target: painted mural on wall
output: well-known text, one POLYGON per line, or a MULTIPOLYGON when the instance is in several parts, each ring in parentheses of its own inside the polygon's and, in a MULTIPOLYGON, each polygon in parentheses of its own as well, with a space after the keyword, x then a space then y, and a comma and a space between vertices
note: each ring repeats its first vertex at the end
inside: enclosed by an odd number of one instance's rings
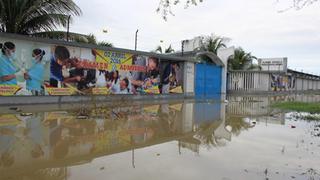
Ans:
POLYGON ((56 45, 23 41, 6 40, 0 38, 0 96, 27 95, 51 95, 55 96, 64 95, 99 95, 122 94, 154 94, 183 93, 183 63, 180 63, 157 58, 128 53, 76 47, 56 45))
POLYGON ((282 91, 291 90, 295 89, 296 85, 296 78, 293 76, 287 75, 275 74, 271 74, 271 90, 274 91, 282 91))

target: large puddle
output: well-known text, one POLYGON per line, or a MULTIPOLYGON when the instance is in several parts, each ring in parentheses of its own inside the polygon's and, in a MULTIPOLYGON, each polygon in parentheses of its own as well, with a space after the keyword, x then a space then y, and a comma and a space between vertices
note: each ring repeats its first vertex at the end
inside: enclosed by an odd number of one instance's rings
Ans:
POLYGON ((6 107, 1 110, 0 121, 0 179, 21 180, 73 180, 132 179, 141 180, 145 179, 174 180, 216 179, 220 180, 239 179, 320 179, 320 121, 310 121, 298 119, 295 112, 282 112, 269 107, 271 102, 289 100, 310 101, 320 101, 320 96, 284 96, 282 97, 228 97, 229 103, 197 102, 189 101, 123 105, 86 105, 43 108, 46 106, 32 107, 21 107, 17 109, 6 107))

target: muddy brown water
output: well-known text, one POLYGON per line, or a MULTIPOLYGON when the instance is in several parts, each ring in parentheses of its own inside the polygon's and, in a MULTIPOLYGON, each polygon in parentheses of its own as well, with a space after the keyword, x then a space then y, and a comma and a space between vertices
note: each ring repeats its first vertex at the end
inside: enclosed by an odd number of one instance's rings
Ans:
POLYGON ((304 96, 284 97, 228 97, 229 103, 216 103, 209 101, 196 102, 192 101, 152 103, 145 104, 109 106, 80 106, 35 110, 29 115, 31 107, 19 107, 24 114, 13 109, 0 114, 0 179, 16 180, 66 180, 135 179, 139 180, 146 179, 173 180, 216 179, 220 180, 239 179, 320 179, 320 122, 302 120, 298 118, 294 112, 283 112, 269 107, 270 103, 277 101, 291 100, 308 101, 318 101, 320 96, 314 96, 308 99, 304 96))

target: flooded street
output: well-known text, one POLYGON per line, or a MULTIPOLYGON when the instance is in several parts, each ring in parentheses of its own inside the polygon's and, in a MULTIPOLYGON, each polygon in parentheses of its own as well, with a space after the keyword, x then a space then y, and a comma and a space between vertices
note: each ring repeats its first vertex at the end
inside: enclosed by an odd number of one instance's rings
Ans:
POLYGON ((295 112, 284 112, 269 107, 271 103, 281 101, 300 101, 313 102, 320 101, 320 96, 250 97, 228 97, 228 103, 202 102, 186 101, 150 103, 125 105, 123 103, 116 106, 100 105, 48 106, 12 108, 2 106, 0 118, 0 150, 1 154, 0 169, 0 179, 7 180, 66 180, 134 179, 138 180, 147 179, 171 180, 182 179, 186 180, 203 179, 234 180, 243 179, 300 179, 315 180, 320 179, 320 121, 310 121, 299 119, 295 112))

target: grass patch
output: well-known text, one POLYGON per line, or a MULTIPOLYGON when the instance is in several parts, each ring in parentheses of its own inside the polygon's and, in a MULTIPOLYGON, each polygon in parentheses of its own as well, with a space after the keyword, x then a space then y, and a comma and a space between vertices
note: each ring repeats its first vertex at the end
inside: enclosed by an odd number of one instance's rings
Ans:
POLYGON ((320 116, 318 115, 306 115, 301 117, 303 118, 303 119, 311 121, 320 120, 320 116))
POLYGON ((285 110, 295 111, 300 112, 306 112, 314 114, 316 113, 320 113, 320 102, 314 103, 296 102, 279 102, 281 103, 276 103, 271 106, 271 107, 280 109, 285 110))

